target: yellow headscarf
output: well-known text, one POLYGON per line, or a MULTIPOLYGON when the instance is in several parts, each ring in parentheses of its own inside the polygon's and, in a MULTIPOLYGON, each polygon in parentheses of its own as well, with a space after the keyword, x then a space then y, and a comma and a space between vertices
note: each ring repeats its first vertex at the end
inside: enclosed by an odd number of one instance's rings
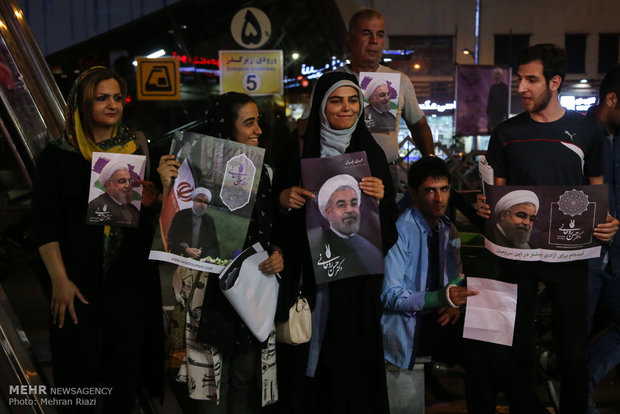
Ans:
POLYGON ((67 101, 67 118, 65 130, 60 145, 65 149, 70 150, 79 151, 87 161, 92 161, 92 152, 105 152, 131 154, 135 153, 138 148, 136 141, 136 134, 128 128, 120 124, 114 127, 112 139, 96 144, 92 138, 85 135, 80 115, 78 100, 78 96, 81 84, 85 78, 95 72, 108 69, 102 66, 96 66, 88 69, 80 74, 74 83, 69 93, 67 101))

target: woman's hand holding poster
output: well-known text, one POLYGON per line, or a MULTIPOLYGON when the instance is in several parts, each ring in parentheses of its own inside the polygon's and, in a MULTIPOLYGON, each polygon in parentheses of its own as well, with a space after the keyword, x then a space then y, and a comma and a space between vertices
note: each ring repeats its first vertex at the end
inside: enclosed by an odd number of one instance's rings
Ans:
POLYGON ((600 256, 600 243, 593 235, 593 230, 596 225, 606 221, 608 209, 608 185, 572 186, 494 186, 485 184, 486 203, 490 206, 491 214, 486 223, 485 236, 485 247, 496 255, 508 259, 526 261, 565 262, 596 257, 600 256))
POLYGON ((311 251, 316 283, 320 284, 355 276, 383 273, 383 256, 381 250, 381 236, 377 201, 363 193, 359 187, 360 180, 371 175, 365 152, 358 152, 327 158, 302 159, 302 179, 304 188, 314 193, 316 197, 306 202, 306 222, 308 238, 311 251))

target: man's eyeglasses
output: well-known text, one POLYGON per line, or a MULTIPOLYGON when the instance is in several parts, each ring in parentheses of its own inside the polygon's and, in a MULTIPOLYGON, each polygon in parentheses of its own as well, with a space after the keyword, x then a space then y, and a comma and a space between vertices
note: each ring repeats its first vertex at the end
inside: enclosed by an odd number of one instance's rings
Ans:
POLYGON ((128 184, 126 183, 133 184, 134 182, 134 180, 130 178, 120 178, 115 182, 118 184, 123 185, 128 184))
POLYGON ((389 94, 388 92, 383 92, 381 93, 375 94, 375 96, 380 98, 384 98, 390 95, 389 94))
POLYGON ((209 203, 208 202, 207 200, 199 199, 194 199, 193 201, 198 203, 205 204, 205 205, 209 203))

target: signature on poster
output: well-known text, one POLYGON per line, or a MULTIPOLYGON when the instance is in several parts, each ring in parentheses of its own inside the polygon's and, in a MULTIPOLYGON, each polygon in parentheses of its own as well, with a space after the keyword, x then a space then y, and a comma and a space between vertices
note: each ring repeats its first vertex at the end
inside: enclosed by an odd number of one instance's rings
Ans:
POLYGON ((346 161, 345 166, 347 166, 356 165, 364 162, 366 160, 362 159, 353 159, 355 160, 350 160, 346 161))
POLYGON ((244 172, 244 163, 240 163, 238 167, 238 171, 234 171, 234 169, 232 169, 228 172, 232 175, 230 176, 235 180, 233 183, 234 186, 245 186, 247 183, 248 178, 248 174, 244 172))
POLYGON ((222 202, 232 211, 243 207, 249 203, 252 192, 252 188, 257 170, 252 161, 243 153, 230 159, 226 164, 226 174, 223 180, 220 195, 222 202))
POLYGON ((330 279, 335 276, 343 269, 342 265, 346 259, 339 260, 341 256, 337 256, 331 259, 331 249, 329 244, 325 244, 325 259, 323 259, 323 254, 320 254, 317 262, 317 266, 323 267, 324 270, 327 270, 327 274, 330 279))
POLYGON ((575 220, 571 220, 569 224, 569 228, 565 228, 563 222, 559 230, 564 236, 566 241, 571 241, 580 239, 581 237, 584 233, 584 231, 579 228, 575 228, 575 220))
POLYGON ((94 213, 99 222, 106 222, 111 219, 112 213, 112 212, 107 210, 107 204, 104 204, 102 208, 101 209, 97 209, 94 213))

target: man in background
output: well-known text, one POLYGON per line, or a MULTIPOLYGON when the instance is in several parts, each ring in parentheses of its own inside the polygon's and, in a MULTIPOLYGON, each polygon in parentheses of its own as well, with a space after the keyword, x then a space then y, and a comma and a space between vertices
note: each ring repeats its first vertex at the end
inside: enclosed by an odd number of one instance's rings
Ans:
MULTIPOLYGON (((588 349, 588 367, 590 400, 587 414, 597 414, 598 412, 592 399, 593 389, 608 372, 620 363, 620 244, 614 238, 608 243, 602 243, 601 257, 589 260, 588 281, 588 325, 591 331, 595 311, 598 305, 602 305, 612 320, 612 324, 599 336, 591 343, 588 349)), ((620 65, 610 70, 601 82, 598 106, 592 108, 588 115, 594 117, 604 128, 606 133, 605 146, 606 173, 603 180, 608 184, 609 194, 609 205, 610 215, 616 217, 620 207, 620 194, 616 191, 620 183, 620 117, 620 65)))
POLYGON ((397 222, 398 240, 385 257, 385 274, 381 298, 384 308, 381 321, 383 333, 384 354, 386 361, 402 369, 413 369, 416 355, 430 356, 444 362, 461 362, 462 324, 456 325, 461 315, 458 307, 466 303, 467 297, 477 295, 477 291, 468 291, 466 287, 457 286, 465 280, 461 277, 460 242, 457 231, 445 214, 450 195, 449 170, 444 161, 437 157, 426 156, 412 164, 408 173, 408 182, 415 206, 400 216, 397 222))
POLYGON ((487 102, 487 107, 486 111, 487 115, 487 130, 489 134, 492 133, 495 128, 499 123, 508 118, 509 112, 509 89, 507 84, 503 80, 503 69, 497 66, 493 71, 494 84, 490 86, 487 102))
MULTIPOLYGON (((432 134, 425 117, 418 103, 413 85, 408 77, 404 74, 379 64, 382 56, 385 34, 385 21, 382 15, 376 10, 368 8, 357 12, 350 18, 347 39, 351 63, 335 70, 353 74, 359 78, 359 72, 398 73, 401 77, 395 130, 387 132, 374 132, 373 136, 384 151, 388 162, 394 162, 398 157, 398 134, 401 117, 405 120, 417 148, 423 155, 434 154, 434 147, 432 134)), ((305 109, 302 119, 307 120, 310 113, 310 104, 305 109)), ((305 124, 301 123, 299 128, 301 136, 305 131, 305 124)))
MULTIPOLYGON (((554 263, 540 262, 528 262, 499 258, 499 280, 518 284, 518 298, 513 343, 511 349, 494 346, 481 354, 479 363, 469 365, 467 374, 470 384, 467 397, 469 411, 478 413, 495 412, 495 388, 488 385, 498 383, 488 378, 496 374, 491 364, 501 363, 507 367, 501 374, 503 380, 518 380, 520 396, 510 399, 511 412, 535 413, 544 412, 536 393, 536 383, 535 322, 538 286, 540 282, 545 284, 553 308, 552 321, 554 342, 562 384, 560 394, 560 411, 564 414, 580 414, 586 412, 588 399, 588 378, 586 364, 587 334, 587 260, 554 263)), ((553 44, 539 44, 522 50, 517 57, 519 87, 524 112, 503 122, 493 131, 486 158, 494 170, 494 185, 563 185, 602 184, 604 169, 603 138, 595 124, 576 112, 567 110, 560 105, 559 94, 566 72, 566 52, 553 44)), ((592 235, 601 241, 608 242, 618 229, 618 221, 608 216, 607 222, 596 226, 592 235)), ((479 215, 488 218, 490 212, 488 204, 479 204, 479 215)), ((504 387, 504 393, 512 391, 504 387)))

